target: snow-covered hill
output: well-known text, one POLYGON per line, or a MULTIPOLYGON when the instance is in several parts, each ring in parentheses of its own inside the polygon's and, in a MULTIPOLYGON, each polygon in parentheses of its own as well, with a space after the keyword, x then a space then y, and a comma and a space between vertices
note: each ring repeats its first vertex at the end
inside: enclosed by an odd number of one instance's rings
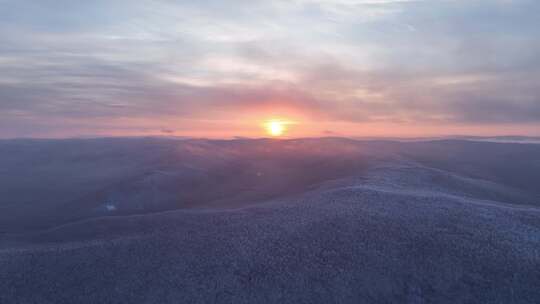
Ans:
POLYGON ((358 141, 336 138, 287 140, 236 140, 230 141, 151 139, 140 138, 49 141, 18 140, 1 142, 0 195, 0 303, 538 303, 540 299, 540 154, 540 145, 487 143, 454 140, 425 142, 358 141))

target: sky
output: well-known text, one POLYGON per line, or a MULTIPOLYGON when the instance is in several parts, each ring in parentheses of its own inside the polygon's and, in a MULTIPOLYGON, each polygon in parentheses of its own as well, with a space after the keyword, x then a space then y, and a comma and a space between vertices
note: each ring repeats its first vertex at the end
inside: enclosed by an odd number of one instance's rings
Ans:
POLYGON ((270 120, 286 121, 288 137, 324 136, 401 136, 406 137, 460 135, 540 135, 540 0, 452 0, 336 0, 240 1, 106 0, 84 1, 60 0, 0 0, 0 138, 32 137, 127 136, 152 135, 207 137, 265 136, 264 123, 270 120))

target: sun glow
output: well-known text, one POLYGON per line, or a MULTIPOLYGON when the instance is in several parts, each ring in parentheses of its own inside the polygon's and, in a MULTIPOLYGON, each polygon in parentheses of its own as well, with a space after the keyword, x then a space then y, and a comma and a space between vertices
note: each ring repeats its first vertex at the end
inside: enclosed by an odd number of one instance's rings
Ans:
POLYGON ((274 137, 278 137, 283 135, 286 131, 286 122, 278 120, 270 120, 272 121, 268 121, 265 125, 266 132, 270 135, 274 137))

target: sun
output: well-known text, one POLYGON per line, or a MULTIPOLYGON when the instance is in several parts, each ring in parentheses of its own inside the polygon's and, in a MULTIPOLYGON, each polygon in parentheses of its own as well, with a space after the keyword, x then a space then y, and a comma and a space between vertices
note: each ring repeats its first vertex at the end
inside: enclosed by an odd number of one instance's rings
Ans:
POLYGON ((269 120, 265 125, 266 132, 270 135, 274 137, 278 137, 284 135, 284 134, 286 130, 286 122, 277 120, 269 120))

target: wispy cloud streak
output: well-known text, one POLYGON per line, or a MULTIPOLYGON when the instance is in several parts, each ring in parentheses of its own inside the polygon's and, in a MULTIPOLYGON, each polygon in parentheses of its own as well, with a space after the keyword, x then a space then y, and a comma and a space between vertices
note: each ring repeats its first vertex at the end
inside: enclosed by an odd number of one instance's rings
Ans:
POLYGON ((205 129, 203 122, 237 121, 239 112, 262 113, 300 113, 308 119, 329 123, 379 123, 427 125, 497 125, 504 126, 525 124, 540 125, 540 35, 539 3, 535 1, 383 1, 370 0, 362 1, 203 1, 94 1, 90 2, 21 0, 0 2, 0 137, 58 135, 58 129, 73 130, 61 134, 104 133, 101 127, 92 127, 93 122, 116 121, 107 125, 112 135, 127 129, 149 132, 174 129, 180 125, 186 130, 190 124, 205 129), (163 125, 162 121, 178 121, 177 125, 163 125))

